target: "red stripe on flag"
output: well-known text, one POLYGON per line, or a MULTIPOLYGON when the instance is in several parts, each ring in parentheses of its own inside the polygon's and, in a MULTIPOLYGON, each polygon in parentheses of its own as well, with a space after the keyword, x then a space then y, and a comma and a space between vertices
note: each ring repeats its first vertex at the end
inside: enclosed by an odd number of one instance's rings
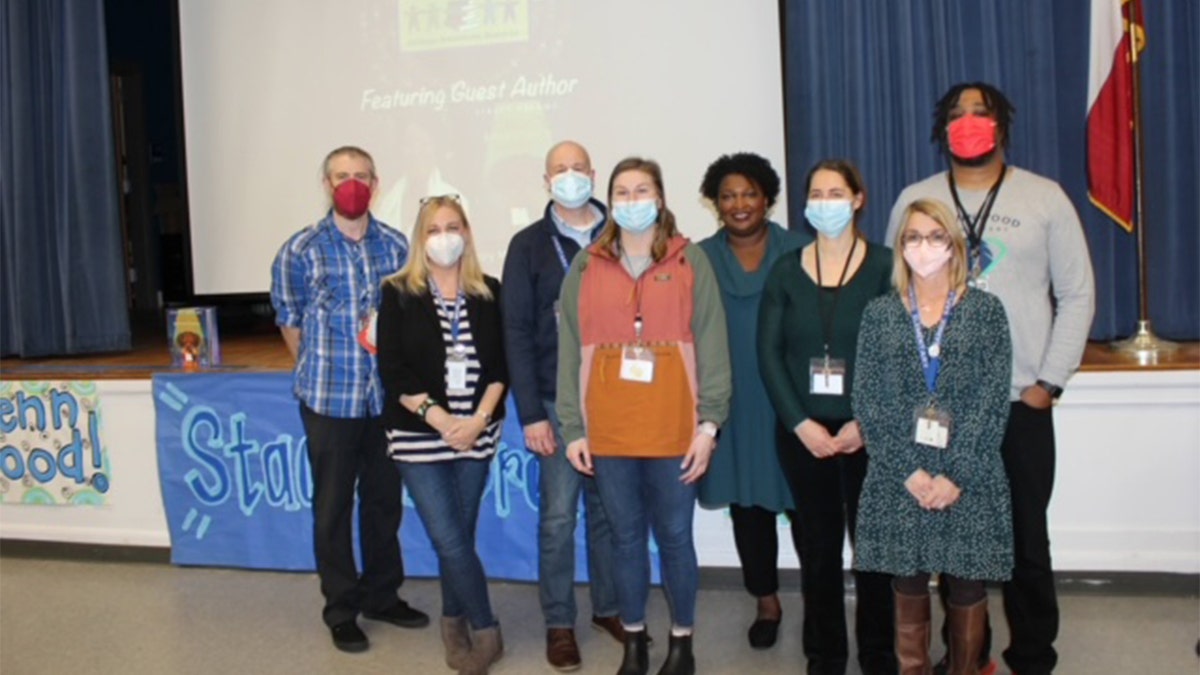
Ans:
MULTIPOLYGON (((1092 202, 1127 231, 1132 231, 1134 222, 1134 164, 1136 160, 1134 148, 1132 69, 1129 54, 1130 31, 1125 31, 1112 54, 1112 68, 1089 112, 1087 120, 1089 197, 1092 202)), ((1124 0, 1122 10, 1124 20, 1128 25, 1129 1, 1124 0)), ((1142 16, 1140 0, 1138 6, 1138 17, 1142 16)), ((1101 37, 1093 35, 1093 40, 1101 37)))

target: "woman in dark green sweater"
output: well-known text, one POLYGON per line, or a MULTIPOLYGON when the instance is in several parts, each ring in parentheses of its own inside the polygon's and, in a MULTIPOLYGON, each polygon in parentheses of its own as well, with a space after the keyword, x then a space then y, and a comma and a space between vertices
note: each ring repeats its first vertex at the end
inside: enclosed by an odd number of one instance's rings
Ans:
MULTIPOLYGON (((801 522, 801 577, 805 609, 803 640, 809 675, 843 675, 848 663, 848 643, 843 594, 843 540, 848 529, 853 542, 859 496, 867 467, 867 453, 851 410, 850 393, 861 314, 868 302, 890 290, 892 254, 887 248, 867 243, 854 224, 866 198, 859 170, 846 160, 826 160, 818 163, 808 174, 806 218, 816 231, 816 242, 779 258, 770 271, 761 300, 758 330, 758 357, 763 380, 778 418, 778 449, 801 522)), ((865 675, 897 672, 893 646, 892 594, 888 575, 855 571, 857 595, 856 632, 859 662, 865 675)))

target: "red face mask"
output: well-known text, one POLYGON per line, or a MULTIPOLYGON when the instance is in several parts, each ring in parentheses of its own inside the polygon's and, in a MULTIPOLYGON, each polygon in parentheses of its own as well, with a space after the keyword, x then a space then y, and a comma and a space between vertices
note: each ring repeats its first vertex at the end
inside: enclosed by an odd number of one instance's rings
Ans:
POLYGON ((356 179, 348 179, 339 184, 333 191, 333 201, 336 211, 341 215, 350 219, 357 219, 368 211, 372 193, 370 186, 356 179))
POLYGON ((996 145, 996 122, 988 117, 973 115, 965 115, 949 123, 947 130, 949 149, 954 156, 960 159, 969 160, 978 158, 992 151, 996 145))

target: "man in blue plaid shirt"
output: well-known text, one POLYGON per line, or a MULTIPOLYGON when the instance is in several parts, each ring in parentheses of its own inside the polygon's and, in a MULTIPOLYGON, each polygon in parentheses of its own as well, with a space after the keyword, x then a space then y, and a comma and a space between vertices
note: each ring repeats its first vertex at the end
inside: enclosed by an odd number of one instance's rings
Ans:
POLYGON ((318 575, 325 600, 323 616, 338 650, 363 652, 370 644, 355 620, 360 612, 367 618, 414 629, 429 624, 428 616, 398 598, 397 591, 405 578, 398 534, 402 513, 402 488, 399 475, 388 458, 381 420, 382 392, 374 350, 374 315, 379 305, 381 280, 399 270, 406 258, 409 244, 402 233, 372 218, 368 208, 378 184, 372 157, 360 148, 345 145, 330 152, 323 163, 323 183, 333 205, 323 219, 293 235, 281 248, 272 267, 271 299, 285 343, 297 361, 294 386, 306 435, 313 485, 314 542, 318 575), (352 548, 352 519, 356 486, 359 502, 359 534, 363 573, 358 574, 352 548))

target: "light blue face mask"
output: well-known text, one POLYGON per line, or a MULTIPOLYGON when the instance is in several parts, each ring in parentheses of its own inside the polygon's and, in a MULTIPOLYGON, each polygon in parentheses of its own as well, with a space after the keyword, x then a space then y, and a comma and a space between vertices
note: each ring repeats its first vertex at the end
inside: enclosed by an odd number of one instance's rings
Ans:
POLYGON ((804 214, 809 223, 819 232, 831 238, 836 238, 841 235, 852 222, 854 211, 851 200, 834 200, 810 199, 807 203, 804 214))
POLYGON ((581 207, 588 202, 593 193, 593 183, 591 177, 573 170, 568 170, 551 178, 550 184, 551 196, 555 202, 566 208, 573 209, 581 207))
POLYGON ((631 233, 635 234, 644 232, 656 223, 658 218, 658 208, 657 201, 653 199, 613 203, 612 208, 612 217, 621 228, 631 233))

